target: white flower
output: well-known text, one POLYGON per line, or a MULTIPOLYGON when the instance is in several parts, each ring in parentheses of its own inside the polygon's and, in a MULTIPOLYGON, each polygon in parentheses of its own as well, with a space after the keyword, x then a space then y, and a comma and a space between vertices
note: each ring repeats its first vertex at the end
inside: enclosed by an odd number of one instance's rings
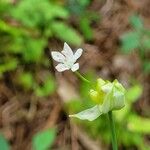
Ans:
POLYGON ((79 68, 79 63, 76 63, 77 59, 82 55, 83 50, 81 48, 77 49, 77 52, 76 50, 75 55, 72 50, 66 42, 64 43, 64 47, 62 51, 61 52, 53 51, 51 52, 52 58, 56 61, 60 63, 55 67, 58 72, 63 72, 63 71, 71 69, 74 72, 78 70, 79 68))

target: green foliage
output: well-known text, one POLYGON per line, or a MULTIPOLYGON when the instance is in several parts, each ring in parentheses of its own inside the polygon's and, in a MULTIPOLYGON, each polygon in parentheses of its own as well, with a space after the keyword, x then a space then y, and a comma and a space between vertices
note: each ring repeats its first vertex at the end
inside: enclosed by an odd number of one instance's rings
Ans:
POLYGON ((42 86, 40 86, 38 85, 35 89, 35 94, 40 97, 47 96, 51 94, 55 91, 56 87, 56 85, 53 78, 52 77, 48 77, 50 78, 47 78, 44 82, 42 86))
POLYGON ((36 74, 34 74, 31 72, 27 72, 23 71, 23 72, 18 73, 17 78, 17 80, 15 80, 17 84, 18 85, 22 87, 24 88, 22 89, 29 91, 29 90, 34 92, 35 95, 39 97, 43 97, 48 96, 54 93, 56 89, 56 83, 54 78, 51 74, 47 74, 47 77, 41 80, 43 81, 39 82, 39 79, 34 78, 33 76, 36 76, 36 74))
POLYGON ((10 11, 11 12, 11 16, 22 23, 22 25, 26 26, 26 27, 34 29, 38 29, 38 33, 39 32, 45 37, 51 37, 53 36, 58 38, 64 41, 77 45, 81 44, 82 41, 80 35, 78 35, 76 31, 61 20, 58 22, 57 23, 56 19, 67 19, 69 16, 67 9, 66 9, 60 5, 56 4, 58 3, 51 2, 48 0, 26 0, 22 0, 17 6, 10 11), (67 34, 63 34, 66 33, 67 31, 67 34))
POLYGON ((122 48, 124 52, 128 53, 132 51, 140 46, 140 42, 138 41, 140 41, 140 37, 139 33, 135 32, 129 32, 125 34, 121 37, 121 39, 123 43, 122 48))
MULTIPOLYGON (((144 138, 143 134, 149 134, 149 124, 150 120, 139 116, 136 113, 132 108, 133 103, 137 101, 140 97, 142 93, 143 89, 141 85, 139 84, 135 84, 129 88, 126 93, 126 104, 124 108, 118 111, 114 111, 115 121, 116 121, 117 137, 119 143, 117 144, 121 145, 123 144, 129 150, 132 146, 136 146, 138 150, 147 150, 148 145, 144 142, 144 138), (142 120, 144 124, 144 130, 142 124, 142 120)), ((105 122, 108 122, 108 117, 107 119, 106 115, 102 115, 102 116, 95 120, 91 122, 86 121, 86 123, 82 121, 78 120, 76 120, 77 123, 83 126, 85 130, 87 130, 90 135, 94 138, 99 138, 105 143, 110 143, 110 137, 109 126, 110 125, 105 122)), ((67 105, 69 105, 69 110, 70 114, 89 108, 93 105, 87 93, 89 91, 90 87, 84 85, 86 84, 81 82, 80 91, 82 95, 83 99, 79 101, 73 101, 68 103, 67 105)), ((95 77, 91 75, 89 76, 88 74, 88 78, 91 79, 95 78, 95 77)))
MULTIPOLYGON (((9 1, 0 1, 0 17, 2 18, 0 21, 0 38, 1 36, 0 45, 0 53, 1 57, 0 64, 0 77, 2 78, 5 72, 13 71, 17 70, 16 75, 18 78, 17 84, 21 86, 26 90, 34 90, 34 93, 38 96, 47 96, 53 93, 55 89, 55 81, 53 78, 45 79, 39 86, 39 81, 32 76, 36 76, 36 67, 41 68, 45 67, 45 68, 49 67, 49 59, 46 53, 47 48, 49 39, 54 38, 76 45, 80 45, 83 40, 82 36, 73 28, 67 23, 70 15, 70 13, 65 6, 57 1, 41 0, 24 0, 18 1, 14 4, 9 1)), ((85 5, 85 1, 81 2, 85 5)))
POLYGON ((92 40, 93 36, 93 32, 90 26, 91 22, 87 17, 82 17, 80 20, 80 25, 79 23, 80 29, 82 32, 86 40, 92 40))
POLYGON ((91 26, 92 22, 95 22, 99 20, 99 15, 94 12, 87 10, 87 7, 90 5, 91 1, 92 0, 69 0, 67 6, 71 14, 76 18, 78 23, 77 25, 83 35, 85 39, 85 40, 89 41, 93 40, 93 31, 91 26))
POLYGON ((126 99, 131 103, 136 101, 142 94, 143 89, 142 86, 137 84, 138 85, 135 85, 131 87, 130 87, 126 93, 126 99))
POLYGON ((0 74, 3 74, 3 72, 11 71, 17 68, 18 61, 15 59, 8 60, 10 59, 7 60, 6 58, 5 62, 1 62, 0 67, 0 74))
POLYGON ((145 60, 147 61, 144 61, 143 65, 145 73, 150 73, 150 61, 149 60, 145 60))
POLYGON ((10 150, 10 147, 8 142, 0 132, 0 149, 3 150, 10 150))
POLYGON ((2 17, 2 19, 5 15, 6 10, 9 10, 10 9, 9 0, 1 0, 0 3, 0 17, 2 17))
POLYGON ((90 4, 91 0, 81 0, 83 1, 79 0, 69 0, 67 5, 71 13, 78 15, 80 15, 84 13, 87 6, 90 4))
POLYGON ((75 30, 64 23, 62 22, 55 22, 51 24, 51 28, 53 29, 54 35, 60 39, 73 44, 80 45, 82 41, 82 39, 80 35, 76 32, 75 31, 75 30))
MULTIPOLYGON (((23 46, 24 44, 23 50, 22 48, 23 52, 23 58, 25 61, 26 62, 39 62, 42 58, 44 54, 44 50, 43 52, 45 45, 46 47, 46 41, 42 39, 26 38, 26 43, 27 43, 29 44, 22 43, 23 46)), ((25 42, 24 40, 23 42, 25 42)))
POLYGON ((42 131, 38 133, 35 134, 32 141, 32 145, 34 150, 46 150, 52 146, 55 140, 56 134, 56 130, 54 129, 47 129, 49 130, 42 131))
POLYGON ((32 74, 33 73, 28 72, 24 72, 20 74, 19 74, 18 78, 19 84, 27 90, 32 89, 34 81, 32 74))
POLYGON ((132 130, 130 131, 140 133, 144 134, 148 134, 146 135, 150 134, 150 119, 141 117, 136 115, 134 115, 129 118, 129 122, 128 126, 129 130, 132 130))
POLYGON ((137 15, 134 15, 129 18, 130 22, 133 27, 134 28, 138 30, 142 30, 140 29, 144 28, 142 19, 137 15))
POLYGON ((41 29, 41 30, 47 26, 50 22, 51 21, 57 17, 62 18, 67 18, 69 14, 68 13, 64 8, 56 4, 51 2, 48 0, 21 0, 17 5, 17 6, 10 11, 12 16, 13 17, 18 20, 24 25, 28 27, 37 27, 41 29))
POLYGON ((145 28, 143 24, 143 22, 141 18, 137 15, 132 15, 129 20, 134 30, 126 33, 121 37, 122 47, 122 51, 126 53, 130 53, 135 50, 138 50, 139 55, 143 64, 143 69, 145 73, 150 73, 149 60, 148 56, 150 49, 150 30, 145 28))

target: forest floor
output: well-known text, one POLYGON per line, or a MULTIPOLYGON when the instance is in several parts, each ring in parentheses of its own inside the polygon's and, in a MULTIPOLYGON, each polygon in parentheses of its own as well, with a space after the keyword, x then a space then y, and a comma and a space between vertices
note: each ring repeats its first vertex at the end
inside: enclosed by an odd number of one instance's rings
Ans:
MULTIPOLYGON (((32 93, 23 91, 14 85, 13 80, 15 73, 12 72, 5 74, 5 79, 0 82, 0 130, 10 142, 13 150, 26 150, 31 149, 31 140, 33 135, 38 131, 53 127, 57 127, 58 131, 57 134, 57 138, 52 149, 71 150, 98 150, 100 143, 95 142, 81 129, 68 119, 68 115, 63 106, 65 99, 69 99, 72 93, 78 96, 78 87, 79 81, 71 72, 66 72, 62 74, 56 73, 54 67, 51 71, 52 71, 56 78, 58 83, 58 90, 51 96, 39 101, 39 99, 32 93), (69 93, 67 98, 65 92, 69 93)), ((92 25, 94 32, 94 38, 93 42, 85 43, 81 46, 85 51, 80 62, 80 69, 83 73, 91 69, 96 71, 97 75, 105 79, 112 79, 116 78, 127 86, 128 88, 131 75, 143 85, 144 89, 141 100, 138 101, 135 105, 135 111, 142 116, 147 116, 150 114, 146 111, 150 109, 150 76, 143 74, 141 68, 141 63, 137 53, 133 52, 129 55, 122 54, 119 49, 120 45, 120 36, 131 29, 131 27, 128 20, 129 16, 136 12, 142 16, 146 27, 150 27, 150 1, 148 0, 139 1, 121 0, 116 1, 110 0, 105 3, 94 0, 89 8, 89 9, 98 12, 101 16, 102 19, 98 22, 92 25)), ((62 47, 62 44, 55 40, 54 41, 54 46, 62 47)), ((42 67, 39 73, 49 71, 51 70, 43 70, 42 67)))

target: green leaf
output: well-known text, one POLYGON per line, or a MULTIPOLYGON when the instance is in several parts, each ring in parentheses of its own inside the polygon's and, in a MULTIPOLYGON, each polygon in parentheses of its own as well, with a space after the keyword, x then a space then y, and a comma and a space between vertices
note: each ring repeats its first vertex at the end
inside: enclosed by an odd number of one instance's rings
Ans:
POLYGON ((51 95, 55 90, 56 88, 56 84, 53 78, 51 77, 47 79, 46 79, 43 84, 43 86, 38 86, 35 90, 35 94, 40 97, 51 95))
POLYGON ((143 27, 143 23, 141 19, 138 15, 134 15, 130 17, 130 22, 133 27, 138 30, 142 29, 143 27))
POLYGON ((82 39, 80 35, 72 28, 66 24, 61 22, 53 22, 51 25, 52 29, 54 33, 54 37, 55 36, 61 39, 62 40, 75 45, 80 45, 82 41, 82 39))
POLYGON ((141 85, 135 85, 133 86, 127 90, 126 94, 126 98, 128 101, 133 103, 134 102, 137 100, 138 100, 138 98, 142 95, 143 89, 141 85))
POLYGON ((93 36, 92 28, 90 26, 90 20, 86 17, 80 19, 80 25, 79 23, 80 27, 80 28, 86 40, 92 40, 93 36))
POLYGON ((53 3, 48 0, 22 0, 21 2, 20 0, 18 4, 17 2, 17 6, 12 9, 11 14, 15 19, 22 22, 22 24, 28 27, 32 27, 45 28, 50 21, 56 18, 66 18, 68 17, 68 13, 66 9, 63 7, 57 4, 53 3))
POLYGON ((149 60, 145 60, 143 63, 144 72, 149 74, 150 72, 150 61, 149 60))
POLYGON ((16 36, 22 35, 20 34, 24 31, 21 29, 19 29, 10 25, 7 23, 1 20, 0 21, 0 31, 3 32, 4 32, 15 37, 16 36))
POLYGON ((22 44, 24 45, 23 50, 23 56, 25 61, 28 62, 39 62, 43 56, 44 52, 44 48, 46 44, 46 41, 43 39, 37 39, 29 38, 25 38, 22 44))
POLYGON ((4 64, 0 64, 0 74, 6 72, 7 71, 11 71, 17 68, 18 62, 16 59, 12 59, 8 60, 9 61, 2 63, 4 64))
POLYGON ((46 150, 52 146, 56 137, 56 130, 54 129, 50 129, 43 131, 39 132, 36 134, 34 136, 32 140, 32 145, 34 150, 46 150))
POLYGON ((28 90, 33 88, 33 84, 34 82, 32 74, 28 72, 23 72, 23 73, 19 75, 18 79, 20 84, 26 89, 28 90))
POLYGON ((147 134, 150 134, 150 119, 146 118, 143 118, 139 116, 133 115, 135 116, 131 116, 129 119, 128 126, 129 130, 136 132, 147 134))
POLYGON ((80 16, 78 15, 80 15, 85 13, 87 9, 86 9, 89 4, 90 4, 91 0, 69 0, 67 4, 67 6, 72 14, 80 16))
POLYGON ((79 0, 78 1, 80 4, 81 5, 85 7, 89 5, 91 0, 81 0, 83 1, 79 0))
POLYGON ((144 40, 143 38, 142 44, 143 48, 147 51, 150 51, 150 38, 145 38, 144 40))
POLYGON ((10 147, 8 142, 1 133, 0 136, 0 150, 10 150, 10 147))
POLYGON ((122 48, 123 52, 128 53, 132 51, 140 46, 140 37, 139 33, 135 32, 131 32, 124 34, 121 38, 122 44, 122 48))

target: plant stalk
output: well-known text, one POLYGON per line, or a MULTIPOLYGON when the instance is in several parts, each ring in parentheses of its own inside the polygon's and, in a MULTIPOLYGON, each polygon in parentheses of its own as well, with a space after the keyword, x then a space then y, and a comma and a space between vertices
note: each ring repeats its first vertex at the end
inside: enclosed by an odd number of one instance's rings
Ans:
POLYGON ((77 71, 75 73, 80 79, 89 84, 90 84, 90 81, 88 80, 77 71))
POLYGON ((111 132, 112 144, 113 150, 118 150, 117 143, 116 135, 115 126, 114 122, 113 117, 112 111, 109 111, 108 113, 109 121, 111 132))

